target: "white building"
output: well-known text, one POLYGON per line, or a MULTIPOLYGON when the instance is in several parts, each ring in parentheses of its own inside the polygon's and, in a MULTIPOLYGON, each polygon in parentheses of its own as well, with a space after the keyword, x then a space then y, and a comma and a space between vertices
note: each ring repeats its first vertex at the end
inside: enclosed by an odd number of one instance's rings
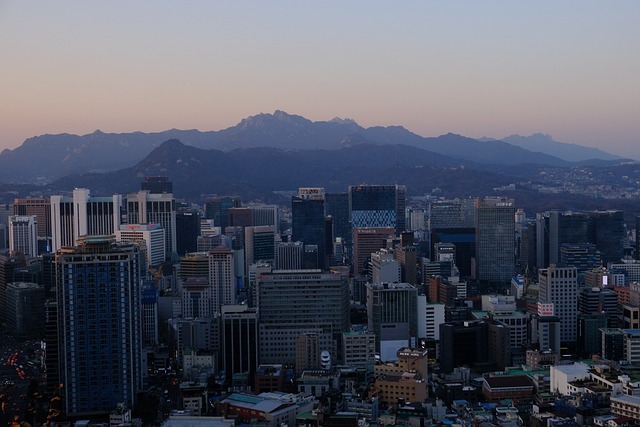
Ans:
POLYGON ((124 242, 134 242, 140 244, 144 251, 147 262, 149 266, 157 266, 164 262, 166 253, 165 242, 165 232, 160 224, 126 224, 120 226, 115 233, 117 241, 124 242))
POLYGON ((38 245, 37 247, 38 238, 37 234, 38 226, 37 217, 33 215, 29 216, 16 216, 8 216, 9 224, 9 248, 11 253, 18 252, 31 257, 35 257, 38 256, 38 245))
POLYGON ((72 247, 76 245, 76 240, 82 236, 111 235, 119 228, 121 218, 120 213, 122 205, 122 195, 115 195, 108 197, 91 197, 88 189, 78 188, 73 190, 73 197, 55 195, 50 198, 52 237, 51 251, 55 252, 62 247, 72 247))
POLYGON ((562 395, 568 395, 570 391, 570 382, 577 380, 582 380, 590 378, 590 366, 581 362, 580 362, 569 365, 556 365, 550 367, 550 392, 554 393, 558 392, 562 395))
POLYGON ((343 332, 342 351, 344 365, 357 368, 366 368, 375 364, 375 333, 364 330, 356 331, 343 332))
POLYGON ((177 247, 176 233, 176 215, 175 200, 171 193, 151 193, 147 190, 141 190, 141 191, 127 195, 127 224, 160 224, 165 232, 165 248, 167 252, 175 252, 177 247))

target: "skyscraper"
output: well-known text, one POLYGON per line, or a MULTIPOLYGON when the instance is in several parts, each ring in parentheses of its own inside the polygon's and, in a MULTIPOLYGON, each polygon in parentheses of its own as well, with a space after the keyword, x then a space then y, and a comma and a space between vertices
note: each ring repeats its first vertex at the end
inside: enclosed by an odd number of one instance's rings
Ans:
POLYGON ((78 240, 79 245, 73 248, 63 248, 56 254, 58 331, 60 383, 64 384, 64 403, 67 415, 78 415, 109 412, 119 403, 124 401, 130 408, 134 405, 137 393, 142 385, 141 340, 140 273, 138 245, 117 244, 107 236, 88 236, 78 240))
POLYGON ((223 364, 226 374, 227 384, 231 386, 231 381, 234 374, 239 373, 247 373, 249 376, 249 381, 252 381, 258 365, 258 337, 257 312, 255 308, 250 308, 245 305, 224 305, 222 308, 222 320, 223 326, 222 330, 223 356, 223 364))
POLYGON ((367 274, 367 261, 371 256, 372 253, 376 252, 385 246, 386 239, 394 234, 394 229, 390 227, 384 228, 354 228, 353 233, 353 272, 354 276, 363 275, 367 274))
POLYGON ((406 187, 403 185, 358 185, 349 187, 349 203, 351 214, 352 228, 373 227, 393 227, 397 236, 406 229, 406 220, 405 216, 406 200, 406 187))
POLYGON ((503 197, 486 197, 482 199, 476 199, 476 258, 477 278, 481 289, 493 288, 498 289, 506 289, 509 285, 512 277, 515 272, 515 209, 513 200, 503 197))
POLYGON ((110 197, 91 197, 89 189, 75 188, 72 197, 65 197, 57 195, 51 196, 50 203, 51 207, 52 251, 56 251, 63 247, 74 247, 77 239, 83 236, 108 235, 113 234, 119 227, 121 219, 122 196, 114 195, 110 197))
POLYGON ((349 194, 345 192, 346 193, 325 193, 325 215, 332 217, 333 223, 333 235, 336 239, 339 237, 349 245, 351 245, 352 235, 349 206, 349 194))
POLYGON ((318 249, 318 254, 319 268, 325 268, 326 245, 325 238, 326 234, 324 196, 324 188, 300 188, 297 196, 292 196, 292 241, 301 241, 306 245, 315 245, 318 249))
POLYGON ((18 198, 14 200, 13 209, 13 214, 20 216, 27 216, 36 215, 38 226, 38 237, 43 238, 52 237, 51 224, 51 215, 50 198, 18 198))

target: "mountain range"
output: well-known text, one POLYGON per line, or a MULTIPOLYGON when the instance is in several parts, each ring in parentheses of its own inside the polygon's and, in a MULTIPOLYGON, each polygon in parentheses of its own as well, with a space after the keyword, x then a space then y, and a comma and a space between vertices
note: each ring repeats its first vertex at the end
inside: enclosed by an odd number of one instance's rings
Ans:
MULTIPOLYGON (((374 127, 364 128, 352 120, 336 118, 328 121, 312 121, 300 116, 277 111, 272 114, 259 114, 243 119, 235 126, 217 131, 179 130, 175 129, 154 133, 106 133, 98 131, 82 136, 68 134, 46 135, 29 138, 18 148, 0 152, 0 180, 7 182, 50 183, 70 175, 103 173, 121 170, 131 170, 142 162, 167 140, 180 141, 183 150, 190 148, 211 151, 211 153, 199 152, 193 160, 182 156, 184 163, 198 169, 198 161, 208 161, 200 167, 210 172, 214 169, 229 172, 230 163, 217 163, 222 157, 227 162, 250 155, 246 150, 254 150, 259 162, 264 155, 277 163, 276 159, 290 159, 286 169, 295 168, 294 161, 301 161, 310 156, 311 161, 327 155, 335 165, 342 164, 341 174, 358 162, 371 167, 364 159, 372 160, 382 147, 394 147, 395 154, 385 154, 383 159, 390 160, 411 148, 415 149, 407 160, 430 157, 423 165, 458 166, 480 170, 495 170, 494 165, 541 165, 559 167, 569 167, 576 164, 571 159, 587 164, 601 164, 621 161, 617 157, 605 152, 576 145, 557 142, 546 135, 536 134, 530 137, 512 136, 499 140, 489 138, 475 139, 451 133, 435 137, 422 137, 400 126, 374 127), (350 156, 350 148, 359 155, 350 156), (295 156, 289 152, 298 152, 295 156)), ((169 147, 179 147, 174 141, 169 147)), ((142 169, 154 169, 149 164, 142 169)), ((244 175, 236 174, 236 180, 244 175)), ((234 185, 241 185, 241 179, 234 185)))

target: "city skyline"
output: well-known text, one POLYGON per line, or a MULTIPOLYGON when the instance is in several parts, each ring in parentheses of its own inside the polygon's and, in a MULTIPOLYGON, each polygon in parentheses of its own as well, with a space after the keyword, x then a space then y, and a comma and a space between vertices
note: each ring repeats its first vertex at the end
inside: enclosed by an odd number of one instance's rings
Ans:
POLYGON ((482 2, 337 3, 307 4, 286 1, 221 3, 193 2, 187 5, 164 2, 150 4, 10 1, 0 5, 0 45, 5 53, 0 86, 4 101, 0 109, 0 148, 17 148, 26 138, 48 133, 88 134, 97 129, 111 133, 136 131, 155 132, 172 128, 214 130, 227 128, 252 115, 282 110, 314 120, 329 120, 334 117, 351 118, 363 126, 401 125, 422 136, 433 136, 452 132, 475 138, 546 132, 559 141, 600 148, 615 154, 640 159, 639 124, 635 116, 640 109, 640 57, 635 54, 640 37, 637 21, 640 5, 635 2, 539 2, 525 5, 494 1, 482 2))

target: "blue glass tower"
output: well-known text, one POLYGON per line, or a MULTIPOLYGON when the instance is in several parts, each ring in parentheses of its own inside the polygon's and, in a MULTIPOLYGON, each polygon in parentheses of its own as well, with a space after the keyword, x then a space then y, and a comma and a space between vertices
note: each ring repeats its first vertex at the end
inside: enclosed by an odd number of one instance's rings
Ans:
POLYGON ((314 245, 318 247, 318 264, 317 268, 324 268, 324 258, 326 254, 325 212, 324 203, 324 199, 314 199, 296 196, 292 196, 292 241, 302 241, 305 246, 314 245))
POLYGON ((380 227, 393 227, 396 235, 400 235, 406 228, 405 210, 406 204, 406 188, 402 185, 360 185, 349 187, 349 201, 350 205, 352 228, 380 227))

